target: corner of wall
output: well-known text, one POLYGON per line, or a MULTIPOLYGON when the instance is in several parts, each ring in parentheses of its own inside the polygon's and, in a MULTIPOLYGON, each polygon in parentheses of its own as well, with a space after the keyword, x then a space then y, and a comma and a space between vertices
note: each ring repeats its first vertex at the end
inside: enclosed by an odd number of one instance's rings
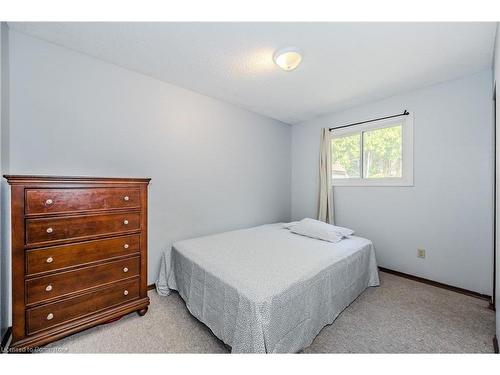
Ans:
MULTIPOLYGON (((500 338, 500 221, 497 216, 500 212, 500 193, 499 189, 500 167, 500 121, 496 121, 495 125, 496 143, 495 157, 496 171, 496 184, 495 188, 496 200, 495 214, 496 218, 495 237, 496 237, 495 250, 496 255, 495 274, 495 290, 496 318, 496 334, 497 338, 500 338)), ((500 120, 500 99, 497 95, 499 88, 495 83, 500 79, 500 37, 499 33, 500 23, 497 22, 497 25, 493 57, 493 88, 497 90, 495 94, 496 98, 495 105, 496 103, 495 117, 500 120)))
POLYGON ((0 126, 0 167, 1 171, 0 180, 0 231, 1 235, 0 244, 0 336, 1 338, 11 323, 10 313, 11 309, 10 272, 10 240, 9 193, 9 187, 7 183, 3 178, 3 174, 9 173, 9 99, 9 52, 8 27, 5 22, 0 22, 0 117, 1 121, 0 126))

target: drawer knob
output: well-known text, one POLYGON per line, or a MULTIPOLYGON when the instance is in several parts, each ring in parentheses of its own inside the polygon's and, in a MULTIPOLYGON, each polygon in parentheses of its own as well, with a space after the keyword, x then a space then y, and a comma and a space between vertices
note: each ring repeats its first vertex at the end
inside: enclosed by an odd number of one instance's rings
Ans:
POLYGON ((52 263, 53 262, 53 258, 52 257, 48 257, 46 260, 46 263, 52 263))
POLYGON ((54 317, 53 313, 49 313, 46 318, 48 320, 52 320, 54 317))
POLYGON ((49 284, 45 289, 47 292, 51 291, 53 289, 52 285, 49 284))
POLYGON ((51 205, 53 202, 53 200, 51 199, 47 199, 45 202, 46 205, 51 205))
POLYGON ((124 201, 129 201, 129 196, 124 196, 123 200, 124 198, 124 201))
POLYGON ((51 233, 53 232, 53 228, 50 227, 46 229, 46 232, 50 234, 51 233))
POLYGON ((126 218, 123 222, 123 224, 128 225, 129 222, 126 218))
POLYGON ((129 247, 129 243, 128 245, 127 243, 122 246, 126 249, 130 248, 129 247))
POLYGON ((124 290, 123 294, 126 296, 129 294, 128 290, 124 290))
POLYGON ((128 272, 129 269, 126 267, 124 267, 123 270, 124 273, 128 272))

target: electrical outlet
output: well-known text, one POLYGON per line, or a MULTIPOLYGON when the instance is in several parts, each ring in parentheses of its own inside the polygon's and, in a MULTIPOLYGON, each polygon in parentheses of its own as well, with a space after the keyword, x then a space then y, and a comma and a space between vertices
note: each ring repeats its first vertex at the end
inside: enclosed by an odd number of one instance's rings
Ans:
POLYGON ((426 253, 425 249, 417 249, 417 257, 420 258, 425 258, 426 253))

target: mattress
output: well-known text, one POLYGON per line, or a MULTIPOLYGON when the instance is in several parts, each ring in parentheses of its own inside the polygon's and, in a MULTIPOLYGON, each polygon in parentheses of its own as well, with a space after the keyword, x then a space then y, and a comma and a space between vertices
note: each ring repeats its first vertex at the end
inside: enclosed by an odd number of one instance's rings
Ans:
POLYGON ((309 345, 324 326, 332 323, 339 314, 368 287, 380 285, 373 245, 369 240, 354 236, 336 243, 332 243, 294 234, 278 223, 175 242, 170 251, 164 253, 159 276, 156 285, 159 295, 168 295, 171 290, 177 290, 192 315, 208 326, 217 337, 231 347, 233 353, 290 353, 299 351, 309 345))

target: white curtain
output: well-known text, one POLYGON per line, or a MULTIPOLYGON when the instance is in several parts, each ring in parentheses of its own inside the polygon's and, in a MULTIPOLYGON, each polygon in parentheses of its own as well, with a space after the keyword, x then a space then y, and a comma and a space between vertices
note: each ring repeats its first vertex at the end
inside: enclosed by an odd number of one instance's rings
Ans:
POLYGON ((333 195, 331 169, 331 144, 330 146, 331 138, 329 128, 323 128, 321 134, 320 156, 319 171, 319 181, 320 179, 319 197, 318 220, 320 220, 334 225, 333 208, 333 195))

